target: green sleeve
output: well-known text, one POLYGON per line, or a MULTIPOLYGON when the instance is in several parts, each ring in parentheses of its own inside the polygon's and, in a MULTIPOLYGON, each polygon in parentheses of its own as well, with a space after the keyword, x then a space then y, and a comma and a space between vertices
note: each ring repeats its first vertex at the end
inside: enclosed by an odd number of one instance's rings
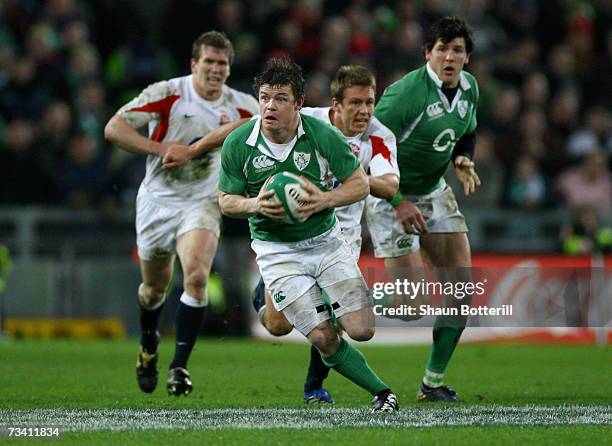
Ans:
POLYGON ((320 135, 326 135, 320 143, 320 150, 324 157, 328 160, 331 171, 337 179, 341 182, 353 174, 360 165, 359 161, 351 149, 346 140, 337 129, 326 126, 325 133, 321 132, 320 135))
POLYGON ((474 107, 472 111, 472 115, 466 133, 468 134, 472 133, 476 130, 477 124, 477 114, 479 98, 479 92, 478 85, 475 79, 472 76, 472 87, 474 91, 474 107))
POLYGON ((417 88, 411 88, 411 82, 405 78, 389 86, 384 92, 374 110, 374 116, 380 120, 385 126, 389 128, 398 139, 407 128, 418 116, 423 110, 418 110, 416 105, 421 103, 423 100, 415 100, 418 93, 417 88))
POLYGON ((240 149, 235 138, 227 137, 223 145, 221 152, 221 167, 219 181, 219 190, 228 194, 237 195, 242 195, 247 188, 247 179, 244 174, 243 169, 243 164, 241 160, 244 151, 240 149))

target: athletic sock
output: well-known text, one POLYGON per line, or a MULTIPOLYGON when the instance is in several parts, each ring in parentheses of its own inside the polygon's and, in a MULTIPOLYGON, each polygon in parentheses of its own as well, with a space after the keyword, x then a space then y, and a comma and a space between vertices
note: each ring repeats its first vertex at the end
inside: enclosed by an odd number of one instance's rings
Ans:
POLYGON ((347 342, 347 341, 341 337, 339 351, 328 357, 322 357, 324 364, 333 369, 367 391, 374 395, 389 388, 375 373, 369 366, 363 354, 347 342))
POLYGON ((304 388, 304 392, 308 392, 322 388, 323 381, 327 378, 330 368, 324 364, 319 351, 311 344, 310 355, 310 361, 308 371, 304 388))
POLYGON ((150 307, 143 306, 142 298, 139 293, 139 315, 141 330, 141 335, 140 344, 147 353, 152 354, 156 352, 159 339, 159 334, 157 330, 159 320, 165 301, 165 296, 161 301, 150 307))
POLYGON ((176 337, 175 354, 169 368, 172 369, 178 367, 187 368, 187 362, 197 338, 197 336, 203 321, 206 307, 201 304, 202 303, 183 292, 179 302, 176 313, 176 337))
POLYGON ((260 278, 253 292, 252 300, 255 311, 259 313, 261 308, 265 305, 265 285, 263 279, 264 278, 260 278))
POLYGON ((465 327, 458 327, 456 320, 453 327, 449 325, 446 321, 438 317, 433 329, 433 343, 427 367, 423 379, 423 383, 430 387, 439 387, 443 385, 444 381, 444 374, 446 369, 463 331, 465 327))

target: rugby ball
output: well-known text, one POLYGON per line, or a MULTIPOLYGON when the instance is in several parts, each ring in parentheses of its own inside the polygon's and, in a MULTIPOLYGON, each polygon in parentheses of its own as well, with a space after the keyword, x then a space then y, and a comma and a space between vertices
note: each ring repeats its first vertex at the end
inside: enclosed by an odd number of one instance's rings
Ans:
POLYGON ((307 219, 299 217, 298 213, 298 209, 305 204, 300 198, 308 194, 304 188, 304 180, 298 176, 290 172, 280 172, 273 175, 271 179, 267 185, 266 190, 271 190, 275 192, 273 198, 278 199, 282 204, 286 214, 285 222, 293 224, 305 221, 307 219))

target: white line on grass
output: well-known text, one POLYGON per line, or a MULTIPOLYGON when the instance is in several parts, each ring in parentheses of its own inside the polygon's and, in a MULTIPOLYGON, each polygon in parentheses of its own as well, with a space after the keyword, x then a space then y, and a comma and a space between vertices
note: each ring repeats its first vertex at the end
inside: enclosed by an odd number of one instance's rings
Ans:
POLYGON ((30 427, 54 426, 70 431, 108 430, 123 431, 150 429, 223 429, 230 428, 253 429, 284 428, 304 429, 309 428, 338 428, 382 427, 395 428, 457 426, 492 426, 496 425, 519 426, 612 425, 612 405, 510 406, 466 406, 445 407, 404 407, 399 413, 385 414, 372 414, 368 409, 330 408, 298 409, 294 408, 232 408, 210 409, 56 409, 14 410, 0 409, 0 425, 30 427))

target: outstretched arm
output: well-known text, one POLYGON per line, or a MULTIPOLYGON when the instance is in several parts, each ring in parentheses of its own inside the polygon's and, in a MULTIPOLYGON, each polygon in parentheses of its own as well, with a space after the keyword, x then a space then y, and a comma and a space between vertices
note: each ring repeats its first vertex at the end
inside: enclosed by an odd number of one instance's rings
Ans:
MULTIPOLYGON (((107 123, 104 130, 104 137, 109 141, 132 153, 150 155, 163 156, 170 143, 165 143, 154 141, 142 135, 125 120, 120 115, 114 115, 107 123)), ((186 148, 187 146, 177 143, 172 143, 186 148)))
POLYGON ((251 119, 249 118, 243 118, 229 123, 228 123, 210 132, 205 136, 194 143, 186 147, 182 145, 173 145, 169 147, 164 156, 162 166, 165 169, 170 169, 182 166, 191 160, 195 159, 212 150, 221 146, 229 134, 234 130, 251 119))

